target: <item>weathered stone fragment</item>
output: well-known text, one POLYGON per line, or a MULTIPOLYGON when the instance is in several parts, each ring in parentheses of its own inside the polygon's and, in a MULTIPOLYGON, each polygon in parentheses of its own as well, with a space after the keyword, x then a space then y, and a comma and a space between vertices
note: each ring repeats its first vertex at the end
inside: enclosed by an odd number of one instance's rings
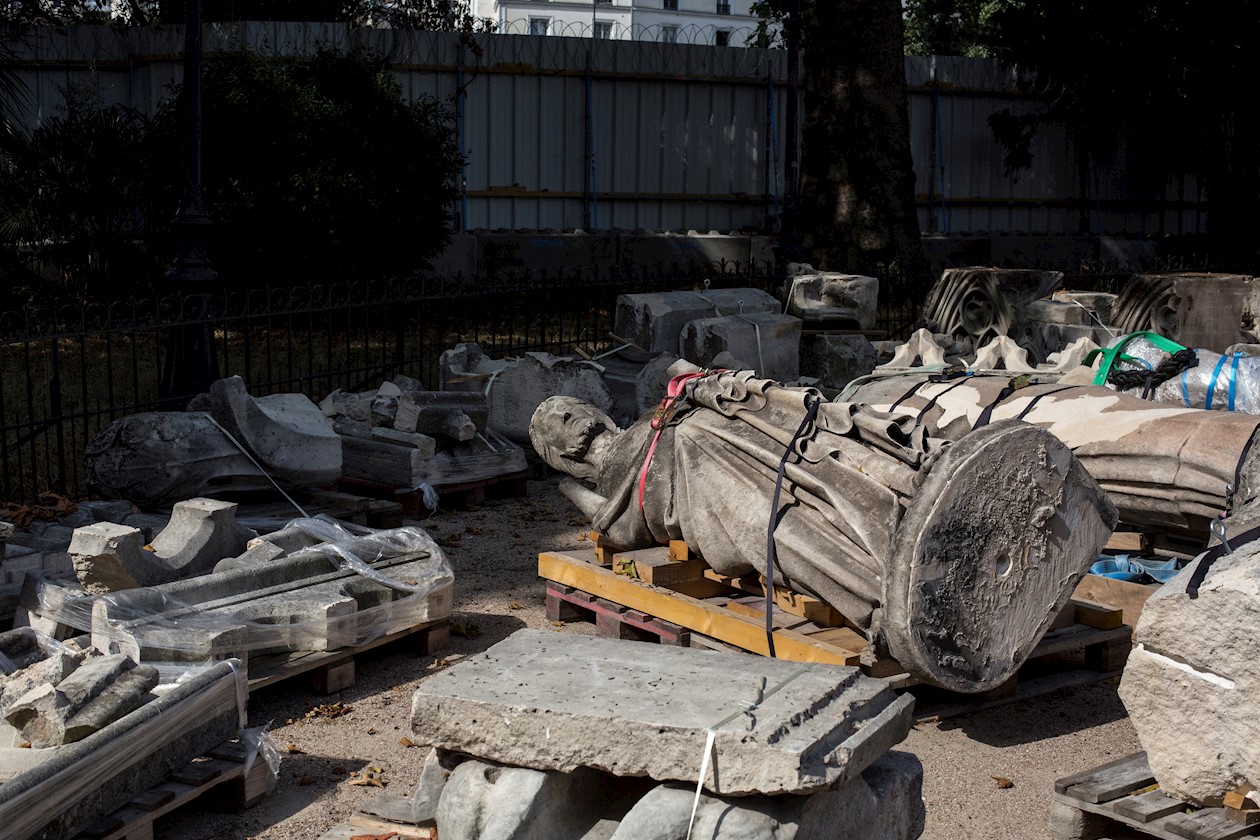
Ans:
POLYGON ((1050 271, 972 267, 946 269, 929 293, 924 309, 923 319, 929 331, 968 341, 975 349, 1002 335, 1017 336, 1029 319, 1026 309, 1028 305, 1045 297, 1058 288, 1062 281, 1062 272, 1050 271))
POLYGON ((864 677, 857 669, 793 663, 734 654, 662 647, 647 658, 633 643, 522 630, 484 653, 422 683, 413 700, 412 727, 417 741, 517 766, 568 771, 584 766, 600 768, 619 776, 648 776, 662 780, 696 779, 707 728, 738 712, 740 700, 755 701, 763 677, 766 697, 756 710, 753 726, 742 716, 718 728, 707 787, 723 794, 807 792, 852 778, 907 733, 912 699, 896 697, 883 683, 864 677))
POLYGON ((416 450, 425 458, 430 458, 437 452, 437 445, 435 439, 427 435, 414 432, 406 432, 386 427, 375 427, 372 431, 372 439, 383 442, 416 450))
POLYGON ((1260 662, 1254 653, 1254 628, 1260 625, 1260 542, 1252 542, 1211 563, 1212 552, 1200 556, 1147 600, 1135 631, 1136 645, 1129 658, 1119 690, 1157 781, 1168 796, 1206 805, 1219 805, 1225 792, 1260 779, 1260 662), (1209 564, 1195 597, 1190 593, 1192 581, 1204 572, 1204 564, 1209 564))
POLYGON ((461 344, 443 354, 440 362, 445 386, 452 390, 478 391, 486 395, 488 401, 487 426, 515 441, 527 441, 529 421, 538 405, 549 396, 560 394, 582 398, 607 410, 612 406, 612 395, 600 375, 600 367, 587 361, 555 356, 549 353, 529 352, 512 362, 487 359, 475 344, 461 344))
POLYGON ((199 498, 176 503, 168 524, 146 549, 143 535, 139 529, 110 523, 98 523, 75 530, 69 553, 76 575, 87 591, 98 594, 143 586, 150 586, 211 571, 220 560, 240 554, 256 533, 235 523, 236 504, 210 499, 199 498))

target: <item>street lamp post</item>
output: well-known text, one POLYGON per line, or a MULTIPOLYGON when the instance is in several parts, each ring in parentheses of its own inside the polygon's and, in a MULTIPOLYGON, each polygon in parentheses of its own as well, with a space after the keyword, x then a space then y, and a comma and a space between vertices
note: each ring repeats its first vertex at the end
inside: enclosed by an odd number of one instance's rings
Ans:
POLYGON ((183 195, 173 223, 176 239, 176 255, 166 279, 183 303, 179 313, 181 323, 171 326, 161 386, 161 399, 165 407, 181 410, 191 397, 207 391, 218 375, 207 296, 217 284, 218 274, 211 265, 205 244, 212 224, 202 201, 202 0, 185 0, 184 111, 186 150, 183 195))

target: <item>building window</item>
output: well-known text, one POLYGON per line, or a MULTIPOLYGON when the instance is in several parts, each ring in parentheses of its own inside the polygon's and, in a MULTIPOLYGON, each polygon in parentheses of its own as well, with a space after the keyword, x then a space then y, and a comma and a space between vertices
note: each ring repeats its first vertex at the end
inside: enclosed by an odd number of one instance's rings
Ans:
POLYGON ((717 30, 715 33, 715 38, 714 45, 722 47, 726 47, 730 45, 731 30, 717 30))
POLYGON ((666 10, 678 10, 678 0, 663 0, 663 4, 662 8, 666 10))
POLYGON ((531 17, 529 20, 529 35, 547 35, 549 30, 550 18, 543 18, 531 17))
POLYGON ((666 43, 677 43, 678 35, 678 26, 669 25, 665 26, 662 26, 660 33, 660 41, 666 43))
POLYGON ((722 2, 718 1, 716 5, 716 13, 720 15, 731 15, 731 6, 729 2, 722 2))
POLYGON ((612 38, 612 24, 609 22, 602 22, 598 21, 594 23, 594 38, 607 40, 612 38))

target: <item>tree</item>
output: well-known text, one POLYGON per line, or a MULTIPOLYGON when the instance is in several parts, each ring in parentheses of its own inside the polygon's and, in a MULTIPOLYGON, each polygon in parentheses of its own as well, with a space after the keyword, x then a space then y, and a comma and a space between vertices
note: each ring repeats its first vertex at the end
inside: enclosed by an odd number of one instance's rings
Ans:
POLYGON ((171 196, 176 184, 168 147, 152 133, 150 123, 137 113, 121 106, 103 107, 81 90, 66 90, 63 112, 46 119, 33 131, 8 130, 0 140, 0 257, 3 261, 8 305, 31 300, 51 281, 58 297, 76 299, 113 294, 120 279, 139 288, 160 275, 171 196))
POLYGON ((901 5, 899 0, 842 0, 804 4, 797 0, 768 0, 757 9, 790 28, 792 14, 799 15, 803 34, 804 117, 801 135, 800 228, 806 254, 816 267, 849 272, 877 274, 919 272, 923 260, 914 201, 914 171, 910 156, 901 5))
MULTIPOLYGON (((433 98, 406 103, 386 60, 361 52, 322 51, 309 59, 286 61, 265 60, 244 52, 209 60, 204 79, 204 191, 215 228, 212 259, 227 282, 262 284, 308 279, 366 279, 414 274, 448 242, 449 209, 456 196, 455 179, 460 163, 448 112, 433 98)), ((174 149, 180 126, 173 98, 159 117, 174 149)))

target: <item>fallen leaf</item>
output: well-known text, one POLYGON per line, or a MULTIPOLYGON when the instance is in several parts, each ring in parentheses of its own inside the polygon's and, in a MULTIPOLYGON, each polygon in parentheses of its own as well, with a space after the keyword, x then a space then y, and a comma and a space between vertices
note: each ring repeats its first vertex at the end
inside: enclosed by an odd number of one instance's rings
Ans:
POLYGON ((379 772, 375 772, 371 769, 360 772, 352 772, 348 781, 348 785, 363 786, 373 786, 382 788, 385 786, 379 772))
POLYGON ((452 624, 450 628, 451 635, 468 639, 473 640, 477 638, 481 635, 481 631, 477 625, 461 621, 452 624))
POLYGON ((994 775, 990 777, 996 782, 999 789, 1009 789, 1014 787, 1014 784, 1012 780, 1006 777, 994 775))
POLYGON ((332 768, 330 772, 334 775, 343 775, 346 773, 346 769, 341 766, 337 766, 332 768))
POLYGON ((292 754, 304 754, 304 752, 301 748, 294 744, 289 743, 286 748, 287 753, 292 754))
POLYGON ((374 735, 378 732, 377 731, 375 727, 369 727, 367 731, 368 736, 369 735, 374 735))
POLYGON ((428 667, 432 668, 443 667, 448 664, 448 660, 445 658, 438 658, 428 667))
POLYGON ((552 621, 551 623, 553 627, 560 628, 564 627, 566 623, 563 621, 552 621))
POLYGON ((308 786, 315 783, 318 779, 312 775, 303 775, 299 780, 299 785, 304 786, 308 786))
POLYGON ((518 610, 525 609, 525 605, 518 601, 514 601, 508 604, 508 609, 513 610, 518 610))
POLYGON ((31 749, 33 745, 31 741, 22 741, 17 744, 17 748, 24 749, 31 749))
POLYGON ((410 748, 414 746, 414 742, 405 736, 399 739, 399 743, 404 747, 410 748))

